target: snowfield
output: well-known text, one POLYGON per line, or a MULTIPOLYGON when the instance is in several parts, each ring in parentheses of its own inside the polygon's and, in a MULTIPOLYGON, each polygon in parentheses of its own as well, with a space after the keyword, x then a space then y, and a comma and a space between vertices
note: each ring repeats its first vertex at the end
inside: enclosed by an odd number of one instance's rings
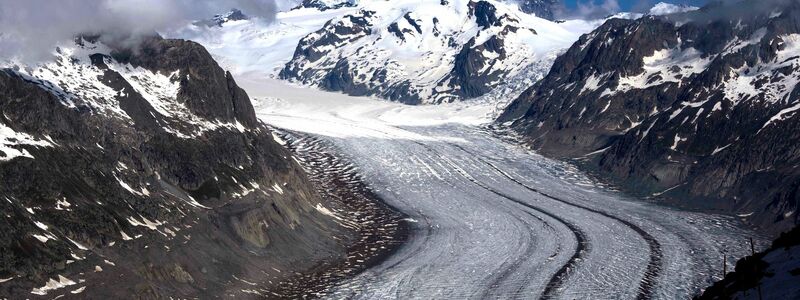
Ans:
POLYGON ((239 81, 254 98, 257 112, 263 121, 277 127, 313 135, 335 145, 338 153, 354 163, 369 185, 388 203, 413 219, 410 239, 397 252, 382 263, 349 280, 327 288, 325 295, 331 298, 353 297, 366 299, 497 298, 577 298, 610 299, 642 297, 661 298, 689 298, 721 275, 723 253, 728 254, 729 262, 750 252, 746 239, 755 234, 739 227, 737 220, 731 217, 679 211, 628 198, 602 184, 594 182, 570 165, 544 158, 517 145, 499 139, 480 126, 492 120, 492 105, 473 103, 418 107, 324 92, 263 78, 243 78, 239 81))
MULTIPOLYGON (((161 33, 166 36, 196 41, 205 46, 221 64, 238 78, 255 72, 277 77, 282 68, 295 81, 312 86, 325 86, 326 79, 346 65, 350 79, 347 84, 365 88, 366 94, 402 95, 420 97, 422 103, 438 103, 482 96, 498 98, 497 95, 487 95, 483 91, 506 86, 517 77, 537 80, 544 77, 556 57, 582 35, 599 26, 604 20, 572 20, 553 22, 520 12, 516 4, 502 1, 490 1, 498 11, 491 14, 500 18, 496 26, 481 27, 469 8, 471 1, 460 0, 444 5, 437 1, 416 1, 408 0, 386 1, 359 1, 356 6, 321 11, 313 8, 301 8, 278 13, 275 22, 270 23, 257 18, 224 22, 220 26, 190 25, 178 31, 161 33), (468 76, 482 92, 467 97, 461 86, 466 79, 461 76, 468 76), (353 24, 353 19, 364 20, 368 25, 353 24), (502 49, 494 49, 498 44, 502 49)), ((502 98, 512 99, 513 95, 504 94, 502 98)))
POLYGON ((322 11, 306 8, 286 11, 278 13, 274 22, 269 23, 261 19, 240 20, 227 22, 218 27, 213 27, 190 25, 178 31, 161 33, 172 38, 181 38, 195 41, 201 44, 210 52, 223 68, 227 69, 235 75, 239 75, 255 72, 275 74, 291 59, 299 40, 306 35, 319 29, 332 18, 336 18, 356 11, 356 8, 345 7, 340 9, 322 11))

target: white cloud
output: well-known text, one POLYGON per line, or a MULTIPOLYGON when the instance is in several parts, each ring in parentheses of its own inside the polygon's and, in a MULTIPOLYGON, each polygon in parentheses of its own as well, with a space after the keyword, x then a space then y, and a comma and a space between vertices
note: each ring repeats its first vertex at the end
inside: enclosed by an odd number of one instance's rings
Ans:
POLYGON ((70 40, 77 34, 90 33, 100 33, 117 40, 135 41, 141 35, 182 26, 193 20, 207 18, 215 14, 224 12, 232 8, 242 9, 246 14, 272 21, 276 12, 275 0, 91 0, 0 0, 0 60, 11 59, 37 60, 47 58, 58 43, 70 40))

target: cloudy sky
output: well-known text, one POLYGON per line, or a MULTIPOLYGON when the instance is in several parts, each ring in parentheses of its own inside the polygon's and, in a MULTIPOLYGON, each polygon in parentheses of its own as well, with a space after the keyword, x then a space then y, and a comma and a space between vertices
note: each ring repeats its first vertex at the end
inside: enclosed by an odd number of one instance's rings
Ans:
POLYGON ((622 11, 628 11, 646 9, 651 7, 658 2, 667 2, 677 4, 686 4, 696 6, 701 6, 707 2, 706 0, 614 0, 564 0, 566 7, 574 9, 581 5, 613 5, 614 2, 622 11))
MULTIPOLYGON (((276 6, 275 0, 57 0, 0 0, 0 59, 42 59, 50 55, 55 44, 69 40, 77 34, 84 33, 101 33, 105 36, 120 41, 130 40, 134 44, 136 38, 149 33, 168 30, 194 20, 203 19, 235 7, 241 9, 251 16, 255 16, 267 21, 273 20, 278 7, 286 8, 300 0, 276 0, 280 3, 276 6)), ((658 0, 565 0, 564 17, 603 17, 618 11, 646 11, 658 0)), ((704 4, 704 0, 662 0, 671 2, 698 5, 704 4)))
POLYGON ((207 18, 234 7, 247 11, 248 15, 260 17, 269 21, 275 17, 276 7, 274 0, 56 0, 0 0, 0 59, 30 59, 35 60, 45 58, 59 42, 68 41, 77 34, 86 33, 103 33, 104 37, 122 41, 129 40, 133 42, 144 34, 160 31, 183 25, 192 20, 207 18))

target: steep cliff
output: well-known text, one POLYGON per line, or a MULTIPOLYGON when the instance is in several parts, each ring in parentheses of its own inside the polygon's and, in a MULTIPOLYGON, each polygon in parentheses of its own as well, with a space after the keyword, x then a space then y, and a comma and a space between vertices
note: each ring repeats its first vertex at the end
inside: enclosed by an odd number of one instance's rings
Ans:
POLYGON ((59 48, 55 62, 0 71, 0 210, 5 217, 0 222, 0 297, 56 297, 60 295, 101 298, 128 297, 159 298, 211 295, 240 296, 259 291, 321 264, 344 259, 347 242, 355 233, 319 208, 325 203, 291 155, 257 119, 247 94, 237 86, 231 75, 220 68, 202 46, 192 42, 151 37, 135 48, 108 47, 93 38, 80 38, 75 45, 59 48))
POLYGON ((793 227, 797 222, 800 152, 797 146, 800 115, 795 113, 800 107, 800 94, 796 88, 800 73, 800 5, 794 1, 741 1, 734 3, 716 3, 695 11, 659 16, 648 16, 635 20, 612 19, 591 33, 583 36, 562 56, 557 59, 549 74, 512 103, 498 121, 522 134, 532 146, 551 156, 588 159, 601 171, 623 181, 631 190, 654 196, 664 196, 673 203, 695 207, 717 209, 738 214, 751 223, 776 231, 793 227))

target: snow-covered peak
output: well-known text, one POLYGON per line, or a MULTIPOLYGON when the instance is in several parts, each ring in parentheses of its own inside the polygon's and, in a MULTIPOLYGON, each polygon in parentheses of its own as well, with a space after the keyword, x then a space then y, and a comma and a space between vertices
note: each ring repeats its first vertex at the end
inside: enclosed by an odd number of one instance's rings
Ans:
POLYGON ((549 53, 565 48, 577 39, 580 34, 593 29, 580 22, 555 23, 521 11, 516 3, 505 1, 481 1, 459 0, 427 2, 398 0, 394 1, 362 1, 357 12, 333 19, 324 27, 301 40, 293 58, 281 73, 282 78, 295 80, 332 90, 361 95, 373 95, 409 103, 440 103, 481 96, 503 83, 503 79, 516 74, 530 64, 549 57, 549 53))
POLYGON ((210 19, 196 22, 195 25, 212 27, 213 26, 221 26, 226 23, 232 21, 237 21, 246 20, 250 18, 241 11, 242 10, 237 9, 233 9, 228 12, 224 14, 219 14, 210 19))
POLYGON ((538 17, 545 19, 552 20, 554 19, 554 15, 553 11, 560 1, 558 0, 519 0, 511 2, 517 2, 523 12, 536 15, 538 17))
POLYGON ((333 9, 337 9, 345 7, 355 7, 359 1, 355 0, 303 0, 297 8, 315 8, 322 11, 333 9))
MULTIPOLYGON (((225 23, 222 27, 190 26, 167 36, 197 41, 205 46, 218 61, 240 78, 247 76, 273 76, 283 69, 283 78, 350 94, 369 95, 412 103, 439 103, 471 98, 483 95, 508 82, 508 78, 528 77, 535 81, 547 72, 556 54, 569 46, 581 35, 599 26, 603 20, 589 21, 577 20, 553 22, 522 11, 519 0, 451 0, 447 1, 381 0, 361 0, 357 1, 325 0, 320 4, 350 3, 354 5, 325 10, 301 5, 296 9, 278 13, 274 23, 260 22, 256 19, 225 23)), ((550 0, 525 2, 544 5, 550 0)), ((494 98, 512 98, 492 93, 494 98)))
POLYGON ((655 16, 686 12, 693 11, 700 8, 683 4, 678 5, 664 2, 660 2, 651 8, 648 14, 655 16))

